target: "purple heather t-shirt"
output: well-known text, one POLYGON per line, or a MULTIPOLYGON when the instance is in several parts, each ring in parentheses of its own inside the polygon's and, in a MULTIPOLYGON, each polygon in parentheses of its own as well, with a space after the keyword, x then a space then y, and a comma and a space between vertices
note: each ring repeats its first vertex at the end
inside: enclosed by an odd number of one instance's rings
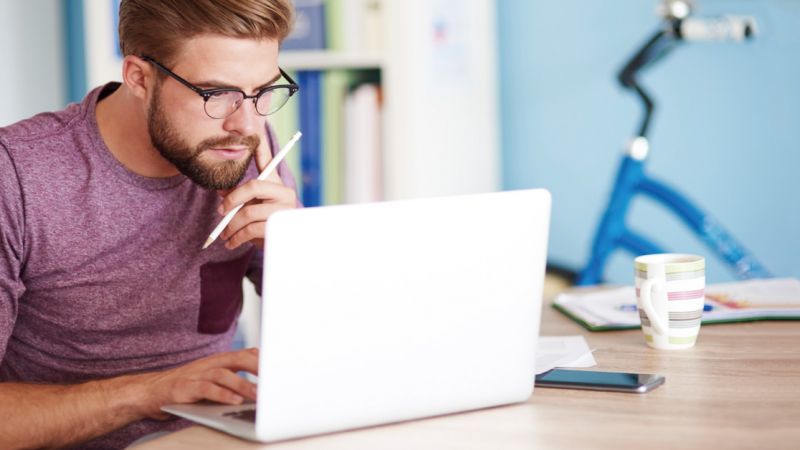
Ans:
MULTIPOLYGON (((246 274, 260 287, 261 253, 249 244, 232 251, 225 249, 220 239, 205 251, 200 248, 220 218, 216 210, 221 201, 218 193, 201 188, 182 175, 165 178, 147 178, 127 170, 108 150, 99 133, 95 115, 95 104, 119 86, 113 83, 94 90, 79 104, 72 104, 62 111, 41 114, 0 130, 0 380, 45 383, 74 383, 138 372, 161 370, 230 349, 242 298, 241 281, 246 274)), ((142 420, 79 447, 84 448, 121 448, 144 434, 185 426, 185 422, 142 420)), ((295 182, 285 162, 277 169, 285 185, 295 189, 295 182)), ((257 176, 254 163, 247 172, 246 180, 257 176)), ((271 149, 277 149, 274 135, 268 130, 271 149)))

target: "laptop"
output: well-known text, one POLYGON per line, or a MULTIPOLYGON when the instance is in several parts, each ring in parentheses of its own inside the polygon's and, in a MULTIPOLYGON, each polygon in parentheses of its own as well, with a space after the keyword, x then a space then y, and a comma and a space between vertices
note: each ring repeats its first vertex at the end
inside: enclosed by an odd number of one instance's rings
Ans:
POLYGON ((169 405, 162 410, 249 440, 271 442, 527 401, 533 390, 535 353, 539 325, 551 202, 549 191, 536 189, 365 204, 309 208, 276 212, 267 223, 262 295, 259 372, 257 402, 243 405, 197 404, 169 405))

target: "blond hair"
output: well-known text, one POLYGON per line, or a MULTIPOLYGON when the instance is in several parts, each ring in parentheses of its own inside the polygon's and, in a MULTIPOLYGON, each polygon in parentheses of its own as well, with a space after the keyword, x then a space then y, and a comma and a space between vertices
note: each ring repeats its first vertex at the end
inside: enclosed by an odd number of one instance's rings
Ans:
POLYGON ((230 37, 264 39, 274 39, 280 42, 290 33, 293 17, 293 8, 290 0, 121 0, 119 11, 119 38, 122 55, 149 56, 167 65, 171 64, 183 41, 201 34, 216 34, 230 37))

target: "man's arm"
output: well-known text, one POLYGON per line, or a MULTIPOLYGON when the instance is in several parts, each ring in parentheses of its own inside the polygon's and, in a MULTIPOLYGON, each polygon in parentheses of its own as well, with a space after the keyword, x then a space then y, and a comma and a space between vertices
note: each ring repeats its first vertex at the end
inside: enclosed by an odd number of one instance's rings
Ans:
POLYGON ((254 384, 237 375, 238 370, 257 374, 258 349, 247 349, 210 356, 171 370, 125 376, 73 385, 42 385, 18 383, 0 383, 0 446, 4 449, 31 448, 55 448, 69 446, 101 436, 135 421, 146 418, 165 419, 170 416, 159 408, 167 404, 184 403, 208 400, 229 404, 240 404, 245 398, 255 400, 256 388, 254 384))
MULTIPOLYGON (((205 399, 232 404, 240 403, 244 398, 255 399, 255 386, 235 373, 239 371, 257 372, 257 351, 253 349, 216 355, 167 371, 132 375, 71 385, 52 385, 0 382, 0 449, 62 447, 93 439, 143 418, 164 419, 169 416, 159 410, 165 404, 189 403, 205 399)), ((5 355, 5 349, 14 329, 19 302, 26 290, 20 274, 24 263, 24 220, 22 190, 11 158, 0 138, 0 365, 5 355)))

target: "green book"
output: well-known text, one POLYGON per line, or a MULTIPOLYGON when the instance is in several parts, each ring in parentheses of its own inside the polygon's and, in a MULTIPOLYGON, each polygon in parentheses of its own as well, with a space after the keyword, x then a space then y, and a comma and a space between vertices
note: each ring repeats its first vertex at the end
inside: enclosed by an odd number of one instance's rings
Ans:
POLYGON ((323 91, 322 98, 322 121, 323 153, 322 157, 323 187, 323 204, 330 205, 341 204, 344 199, 344 180, 343 176, 344 166, 344 101, 351 79, 351 75, 348 71, 340 70, 330 70, 323 74, 322 87, 323 91))
MULTIPOLYGON (((342 117, 344 96, 345 96, 349 78, 347 71, 341 70, 331 70, 323 73, 322 88, 322 176, 323 183, 322 190, 323 204, 328 205, 340 204, 343 200, 343 152, 344 138, 342 129, 344 125, 342 117)), ((326 0, 325 7, 326 44, 329 51, 341 51, 344 47, 344 32, 342 28, 343 0, 326 0)))
POLYGON ((344 17, 344 5, 342 0, 325 0, 325 21, 326 43, 328 50, 339 51, 344 50, 345 45, 344 40, 344 31, 342 26, 344 17))

